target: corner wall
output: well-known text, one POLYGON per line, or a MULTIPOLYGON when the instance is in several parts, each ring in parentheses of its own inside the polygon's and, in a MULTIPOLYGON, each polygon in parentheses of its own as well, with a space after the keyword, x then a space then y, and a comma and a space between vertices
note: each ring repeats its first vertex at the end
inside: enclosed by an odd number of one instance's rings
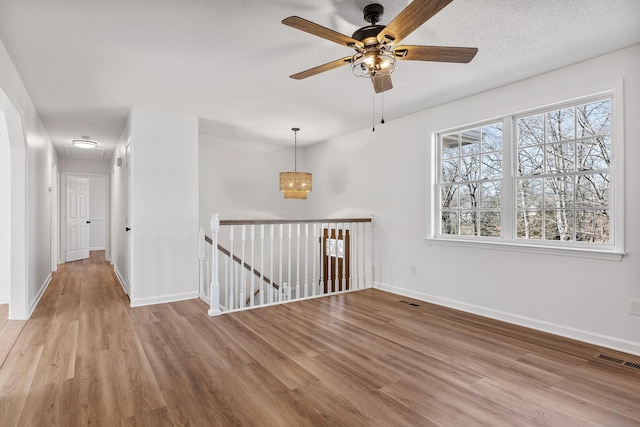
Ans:
POLYGON ((140 108, 135 107, 130 114, 131 148, 131 180, 129 184, 131 242, 131 306, 137 306, 197 297, 199 287, 198 232, 198 121, 197 117, 140 108))

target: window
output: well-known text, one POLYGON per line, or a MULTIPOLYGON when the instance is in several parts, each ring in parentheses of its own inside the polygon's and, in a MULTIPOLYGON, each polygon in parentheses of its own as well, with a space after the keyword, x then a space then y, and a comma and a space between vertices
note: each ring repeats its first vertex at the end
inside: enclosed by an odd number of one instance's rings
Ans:
POLYGON ((501 119, 436 134, 437 174, 436 178, 435 237, 442 239, 589 249, 613 251, 615 244, 614 223, 613 214, 614 186, 613 154, 615 146, 612 136, 612 95, 607 95, 549 108, 506 116, 501 119))
POLYGON ((502 168, 502 122, 445 134, 441 138, 441 172, 440 181, 441 233, 451 235, 482 236, 499 237, 501 233, 501 184, 503 175, 502 168))

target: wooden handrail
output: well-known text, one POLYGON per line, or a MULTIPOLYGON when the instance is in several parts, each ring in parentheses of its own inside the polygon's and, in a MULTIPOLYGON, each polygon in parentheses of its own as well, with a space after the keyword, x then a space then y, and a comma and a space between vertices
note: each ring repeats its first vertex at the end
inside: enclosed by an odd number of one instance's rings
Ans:
POLYGON ((246 225, 279 224, 288 224, 311 223, 351 223, 372 222, 372 218, 337 218, 335 219, 277 219, 273 220, 263 219, 251 219, 229 220, 220 220, 220 225, 246 225))
MULTIPOLYGON (((245 262, 243 263, 241 259, 234 255, 233 255, 232 259, 237 263, 243 265, 248 271, 252 271, 255 276, 261 278, 266 283, 274 288, 279 290, 279 285, 266 276, 262 275, 260 271, 252 268, 252 266, 245 262)), ((222 246, 223 245, 218 244, 218 249, 227 256, 231 257, 231 252, 222 246)), ((213 246, 213 242, 210 237, 205 235, 205 241, 213 246)))

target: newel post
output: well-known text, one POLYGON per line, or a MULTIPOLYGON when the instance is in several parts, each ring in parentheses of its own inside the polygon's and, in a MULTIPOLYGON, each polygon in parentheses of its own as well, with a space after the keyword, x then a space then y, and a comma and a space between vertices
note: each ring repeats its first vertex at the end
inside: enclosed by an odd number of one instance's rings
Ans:
POLYGON ((221 314, 219 301, 220 297, 220 286, 218 280, 218 235, 220 228, 220 222, 218 214, 212 214, 210 222, 210 227, 212 234, 212 248, 211 253, 212 260, 211 273, 212 273, 210 285, 210 308, 208 311, 209 316, 216 316, 221 314))

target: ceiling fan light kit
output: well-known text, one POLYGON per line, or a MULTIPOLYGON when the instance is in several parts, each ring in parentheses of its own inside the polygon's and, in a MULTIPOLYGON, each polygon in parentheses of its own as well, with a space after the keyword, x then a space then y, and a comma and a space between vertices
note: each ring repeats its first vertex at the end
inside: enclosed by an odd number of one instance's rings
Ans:
POLYGON ((279 177, 280 184, 279 186, 279 190, 284 193, 284 199, 307 199, 307 193, 312 191, 312 174, 307 172, 297 172, 297 133, 300 129, 296 127, 292 128, 294 132, 294 171, 280 172, 279 177))
POLYGON ((478 48, 430 46, 397 46, 398 43, 449 4, 453 0, 414 0, 386 26, 378 24, 384 12, 383 6, 377 3, 368 5, 363 10, 364 18, 370 25, 357 29, 350 37, 296 16, 285 18, 281 23, 356 50, 353 56, 339 59, 290 76, 294 79, 303 79, 350 63, 353 74, 359 77, 370 77, 376 94, 393 88, 390 75, 394 71, 397 59, 404 60, 467 63, 473 59, 477 52, 478 48))

